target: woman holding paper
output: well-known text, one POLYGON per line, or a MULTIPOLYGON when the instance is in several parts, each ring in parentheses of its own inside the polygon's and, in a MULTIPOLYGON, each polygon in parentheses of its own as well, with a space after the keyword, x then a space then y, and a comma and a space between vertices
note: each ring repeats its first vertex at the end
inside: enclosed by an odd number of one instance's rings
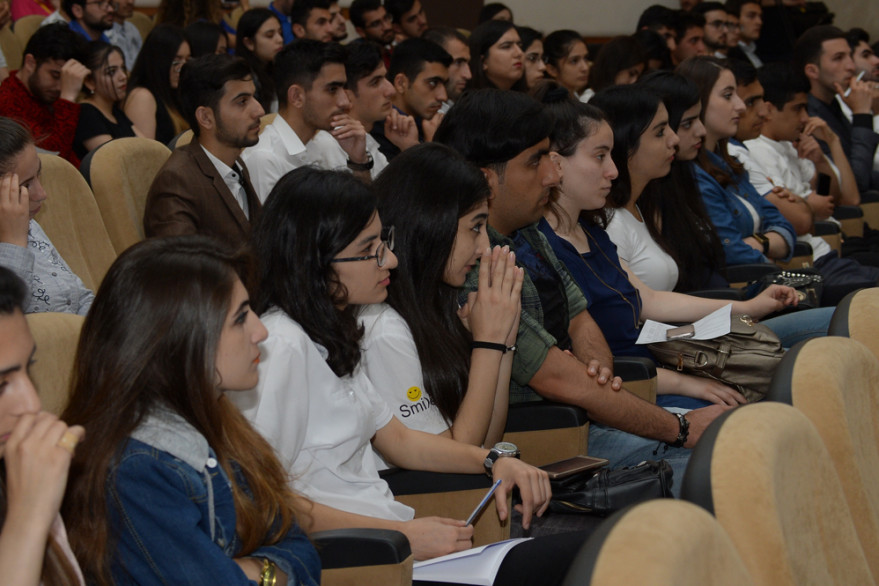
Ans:
MULTIPOLYGON (((730 303, 726 300, 707 299, 666 291, 657 291, 644 284, 617 255, 616 248, 604 230, 607 223, 606 201, 614 180, 636 188, 668 173, 677 139, 668 124, 668 113, 659 98, 637 87, 614 93, 625 116, 612 129, 605 114, 593 106, 577 102, 558 89, 547 86, 539 97, 554 114, 557 121, 551 140, 563 177, 557 200, 540 225, 557 256, 567 267, 590 301, 590 312, 599 324, 615 356, 651 356, 646 347, 636 345, 643 318, 666 322, 693 322, 730 303)), ((665 369, 658 369, 658 394, 682 396, 712 403, 734 405, 746 402, 740 393, 718 382, 665 369)), ((790 287, 772 286, 751 300, 732 302, 732 312, 758 318, 797 302, 796 292, 790 287)), ((658 397, 659 405, 695 407, 694 402, 658 397)))

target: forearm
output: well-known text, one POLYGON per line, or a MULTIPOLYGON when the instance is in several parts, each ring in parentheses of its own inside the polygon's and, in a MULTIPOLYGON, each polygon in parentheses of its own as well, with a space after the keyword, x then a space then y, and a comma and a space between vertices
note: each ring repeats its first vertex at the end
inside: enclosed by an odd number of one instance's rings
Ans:
POLYGON ((769 240, 769 251, 767 256, 773 259, 782 259, 788 256, 790 249, 786 240, 778 232, 771 231, 764 234, 769 240))
POLYGON ((858 205, 860 202, 860 194, 855 176, 851 166, 844 152, 840 141, 838 139, 829 145, 832 159, 835 166, 839 173, 838 177, 833 171, 832 166, 828 163, 832 185, 835 181, 839 193, 833 193, 836 205, 858 205))
POLYGON ((803 235, 811 232, 814 224, 814 217, 811 209, 804 199, 798 197, 793 201, 785 197, 781 197, 775 193, 769 192, 763 197, 777 207, 779 211, 792 225, 797 235, 803 235))
POLYGON ((584 310, 575 316, 571 321, 569 327, 573 353, 584 364, 594 359, 599 361, 605 367, 612 368, 613 362, 613 356, 600 328, 588 312, 584 310))
POLYGON ((315 502, 311 502, 310 507, 307 513, 299 516, 298 520, 304 531, 309 534, 320 531, 337 529, 360 528, 388 529, 392 530, 403 531, 405 522, 361 515, 344 511, 315 502))
MULTIPOLYGON (((704 298, 680 293, 664 291, 654 291, 649 302, 645 299, 642 313, 642 317, 664 322, 693 322, 730 303, 730 300, 704 298)), ((733 302, 733 313, 742 313, 735 308, 741 302, 733 302)))
POLYGON ((441 436, 410 429, 393 416, 386 425, 378 430, 373 440, 374 447, 393 464, 405 469, 437 472, 480 473, 484 471, 483 463, 487 453, 485 449, 441 436))
POLYGON ((490 447, 502 440, 505 429, 509 405, 509 394, 513 355, 509 352, 502 360, 500 369, 498 375, 498 379, 491 421, 483 446, 490 447))
POLYGON ((41 576, 43 563, 49 531, 49 524, 37 522, 30 518, 23 518, 10 512, 5 521, 0 536, 0 572, 5 583, 27 586, 38 586, 41 582, 41 576))
MULTIPOLYGON (((461 442, 478 446, 485 445, 487 434, 494 420, 500 366, 506 355, 496 350, 484 349, 474 349, 472 355, 467 390, 451 428, 452 438, 461 442)), ((506 418, 505 408, 502 417, 506 418)))

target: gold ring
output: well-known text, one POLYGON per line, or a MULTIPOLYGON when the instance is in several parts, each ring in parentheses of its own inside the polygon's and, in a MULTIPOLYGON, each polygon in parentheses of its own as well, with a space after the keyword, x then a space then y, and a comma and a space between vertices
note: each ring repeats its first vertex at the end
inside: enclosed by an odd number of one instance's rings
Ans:
POLYGON ((79 438, 76 434, 69 430, 64 433, 56 445, 68 451, 73 456, 76 447, 79 442, 79 438))

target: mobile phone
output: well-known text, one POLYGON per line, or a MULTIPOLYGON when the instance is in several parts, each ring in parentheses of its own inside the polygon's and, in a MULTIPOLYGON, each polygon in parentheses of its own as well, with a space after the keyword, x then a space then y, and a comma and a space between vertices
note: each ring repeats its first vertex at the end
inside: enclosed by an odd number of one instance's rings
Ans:
POLYGON ((482 511, 488 503, 490 499, 502 481, 498 479, 489 490, 467 519, 465 525, 471 525, 476 518, 482 511))
POLYGON ((822 173, 818 173, 817 187, 816 192, 821 195, 826 195, 830 193, 831 182, 831 178, 829 175, 822 173))
POLYGON ((695 334, 695 329, 693 324, 683 326, 669 329, 666 333, 666 341, 687 339, 692 338, 695 334))
POLYGON ((580 455, 539 467, 548 473, 550 480, 562 479, 577 473, 589 470, 596 470, 608 464, 608 460, 603 458, 590 457, 580 455))

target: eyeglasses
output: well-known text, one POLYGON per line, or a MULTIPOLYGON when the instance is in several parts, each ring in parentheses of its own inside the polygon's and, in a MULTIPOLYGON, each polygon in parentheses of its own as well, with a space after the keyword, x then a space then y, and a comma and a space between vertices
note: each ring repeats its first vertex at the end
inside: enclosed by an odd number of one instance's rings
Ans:
POLYGON ((376 253, 372 255, 356 257, 336 258, 331 260, 330 263, 345 262, 350 262, 370 260, 375 259, 379 268, 383 267, 386 263, 388 250, 393 251, 394 247, 394 227, 391 226, 384 229, 381 237, 381 241, 376 250, 376 253))
POLYGON ((112 8, 115 9, 115 3, 111 0, 97 0, 85 2, 86 5, 96 5, 102 10, 108 10, 112 8))
POLYGON ((190 59, 185 59, 187 60, 178 60, 172 61, 171 66, 174 71, 179 72, 180 72, 182 68, 189 60, 190 59))

